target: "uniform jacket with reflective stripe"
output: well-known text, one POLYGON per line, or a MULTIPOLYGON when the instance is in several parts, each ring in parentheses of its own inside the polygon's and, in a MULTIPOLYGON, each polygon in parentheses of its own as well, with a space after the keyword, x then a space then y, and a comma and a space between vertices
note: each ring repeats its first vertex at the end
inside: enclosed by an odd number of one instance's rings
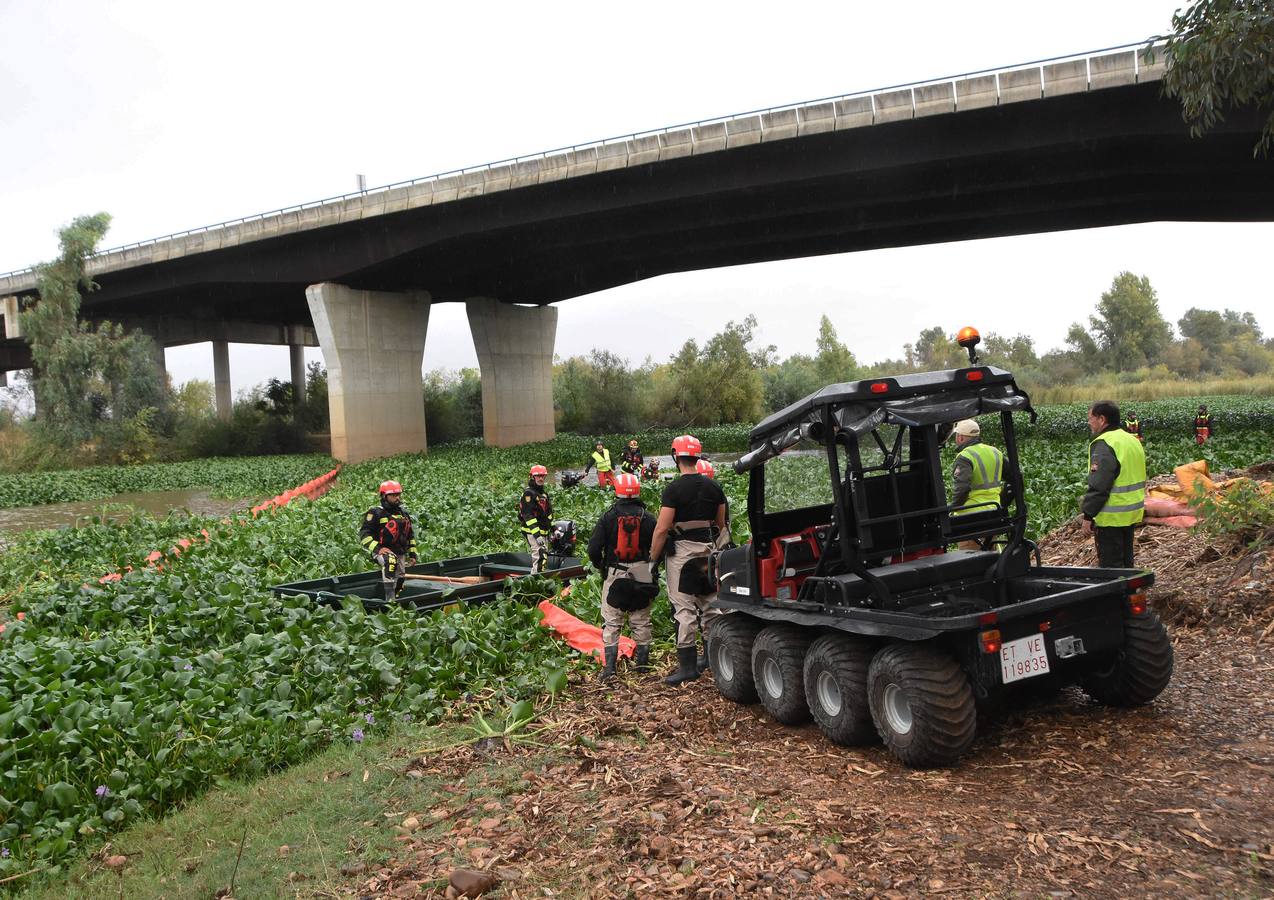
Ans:
POLYGON ((609 450, 604 448, 600 453, 593 451, 590 455, 590 460, 585 470, 587 472, 590 467, 596 467, 599 472, 606 472, 612 469, 609 450))
POLYGON ((367 511, 364 515, 360 533, 361 543, 365 550, 374 555, 383 547, 400 555, 408 554, 417 555, 417 544, 411 517, 405 509, 399 506, 391 510, 381 506, 376 506, 367 511))
POLYGON ((552 522, 552 503, 544 488, 530 481, 524 491, 519 504, 519 518, 522 532, 528 534, 549 534, 552 522))
MULTIPOLYGON (((1004 499, 1003 472, 1003 455, 998 449, 978 441, 973 441, 960 448, 953 466, 953 492, 952 505, 973 507, 966 512, 978 512, 991 511, 992 507, 979 504, 994 503, 1003 505, 1004 499)), ((958 515, 963 513, 958 510, 954 514, 958 515)))
POLYGON ((1133 525, 1142 521, 1144 515, 1145 485, 1146 478, 1144 449, 1136 437, 1121 429, 1113 427, 1100 433, 1090 442, 1090 468, 1088 478, 1088 489, 1081 502, 1081 513, 1100 527, 1113 527, 1133 525))

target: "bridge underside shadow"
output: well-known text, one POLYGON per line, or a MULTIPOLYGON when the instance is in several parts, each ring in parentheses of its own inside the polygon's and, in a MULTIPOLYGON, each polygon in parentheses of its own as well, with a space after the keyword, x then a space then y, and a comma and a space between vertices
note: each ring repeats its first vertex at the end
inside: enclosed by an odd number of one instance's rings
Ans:
MULTIPOLYGON (((1274 164, 1251 155, 1262 121, 1258 113, 1235 113, 1220 129, 1200 139, 1190 138, 1176 102, 1160 98, 1160 84, 1151 82, 765 142, 506 190, 301 231, 100 275, 101 289, 86 299, 85 314, 99 318, 150 315, 175 303, 214 319, 256 318, 295 326, 313 321, 306 288, 324 283, 379 294, 427 293, 429 303, 466 301, 483 369, 485 413, 535 407, 539 430, 522 422, 494 442, 510 443, 552 435, 551 389, 545 402, 540 381, 551 362, 554 325, 534 325, 536 352, 507 358, 502 371, 523 373, 515 378, 493 375, 507 328, 496 320, 501 304, 544 305, 654 276, 698 269, 872 249, 1156 221, 1267 221, 1274 217, 1274 164), (520 379, 535 381, 521 401, 509 393, 520 379)), ((341 339, 317 329, 328 365, 341 339)), ((424 448, 423 424, 416 445, 424 448)))

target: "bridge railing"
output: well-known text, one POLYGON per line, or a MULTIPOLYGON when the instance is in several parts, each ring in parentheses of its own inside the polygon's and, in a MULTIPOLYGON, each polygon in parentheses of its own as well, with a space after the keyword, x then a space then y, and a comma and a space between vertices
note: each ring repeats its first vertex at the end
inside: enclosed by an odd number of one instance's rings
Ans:
MULTIPOLYGON (((91 259, 100 263, 104 257, 166 242, 404 189, 560 157, 594 151, 599 161, 605 149, 646 145, 646 161, 810 134, 1143 82, 1161 78, 1167 65, 1159 43, 1153 39, 1087 52, 974 71, 748 111, 585 142, 332 196, 97 251, 91 259), (669 138, 696 145, 683 151, 666 152, 669 138)), ((0 290, 15 289, 14 282, 35 272, 32 266, 0 274, 0 290)))

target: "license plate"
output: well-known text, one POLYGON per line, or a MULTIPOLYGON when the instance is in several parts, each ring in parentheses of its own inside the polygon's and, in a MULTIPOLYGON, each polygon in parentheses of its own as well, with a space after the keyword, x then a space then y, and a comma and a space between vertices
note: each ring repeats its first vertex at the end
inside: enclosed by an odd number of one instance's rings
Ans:
POLYGON ((1003 643, 1000 653, 1002 673, 1002 682, 1006 684, 1027 678, 1049 673, 1049 663, 1045 646, 1044 634, 1038 634, 1003 643))

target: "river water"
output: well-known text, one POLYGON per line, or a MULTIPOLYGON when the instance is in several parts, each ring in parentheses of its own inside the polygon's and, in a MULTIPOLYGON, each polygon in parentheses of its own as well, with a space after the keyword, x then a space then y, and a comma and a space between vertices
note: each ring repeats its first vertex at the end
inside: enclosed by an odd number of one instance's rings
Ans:
POLYGON ((126 520, 134 511, 143 512, 161 518, 173 511, 186 511, 193 515, 216 517, 247 509, 256 501, 252 498, 227 499, 211 498, 209 489, 187 489, 183 490, 130 493, 94 500, 0 509, 0 543, 4 536, 27 530, 66 527, 87 523, 94 516, 113 521, 126 520))

